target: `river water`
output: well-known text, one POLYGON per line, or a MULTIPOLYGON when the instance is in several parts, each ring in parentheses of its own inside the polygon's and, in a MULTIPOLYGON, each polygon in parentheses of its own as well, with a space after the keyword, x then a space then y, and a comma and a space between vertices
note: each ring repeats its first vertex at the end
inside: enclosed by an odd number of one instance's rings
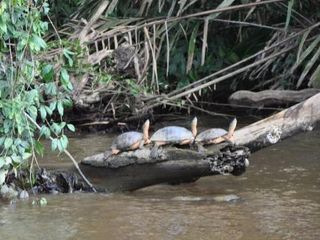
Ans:
MULTIPOLYGON (((75 193, 71 194, 45 195, 48 203, 45 207, 32 206, 33 195, 29 200, 18 200, 10 204, 6 202, 0 202, 0 239, 21 239, 25 240, 44 239, 90 239, 94 240, 99 239, 152 239, 156 240, 165 239, 236 239, 253 240, 266 239, 270 240, 283 239, 320 239, 320 131, 314 131, 297 135, 289 139, 253 154, 250 159, 250 165, 246 173, 239 177, 227 176, 217 176, 203 178, 194 183, 174 186, 163 185, 153 186, 130 193, 114 194, 75 193)), ((104 151, 113 138, 100 135, 89 135, 71 139, 71 152, 79 159, 98 152, 104 151)), ((47 155, 45 165, 56 165, 64 167, 70 164, 62 155, 57 164, 55 155, 47 155)))

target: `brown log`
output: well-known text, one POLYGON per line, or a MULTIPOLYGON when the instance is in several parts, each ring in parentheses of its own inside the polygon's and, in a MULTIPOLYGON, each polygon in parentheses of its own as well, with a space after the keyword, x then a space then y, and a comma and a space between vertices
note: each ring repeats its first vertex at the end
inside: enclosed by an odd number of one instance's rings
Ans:
POLYGON ((247 126, 243 128, 236 131, 234 135, 236 145, 243 145, 249 147, 251 151, 255 151, 262 148, 276 143, 285 138, 291 136, 296 133, 313 129, 320 120, 320 92, 314 96, 304 101, 278 113, 267 118, 247 126))
POLYGON ((243 173, 248 165, 249 148, 244 147, 237 147, 226 143, 222 144, 209 146, 204 154, 195 150, 175 148, 176 147, 168 147, 160 148, 155 155, 151 148, 146 148, 134 151, 126 152, 116 155, 111 155, 109 151, 85 158, 81 163, 81 169, 91 181, 99 189, 104 189, 109 192, 134 190, 140 188, 161 183, 169 183, 174 184, 194 181, 201 177, 211 175, 226 174, 239 175, 243 173))
POLYGON ((289 90, 268 90, 257 92, 248 91, 244 90, 238 91, 232 94, 229 98, 229 103, 236 105, 244 105, 261 107, 266 106, 282 106, 295 104, 303 101, 320 92, 320 89, 304 89, 299 91, 289 90))

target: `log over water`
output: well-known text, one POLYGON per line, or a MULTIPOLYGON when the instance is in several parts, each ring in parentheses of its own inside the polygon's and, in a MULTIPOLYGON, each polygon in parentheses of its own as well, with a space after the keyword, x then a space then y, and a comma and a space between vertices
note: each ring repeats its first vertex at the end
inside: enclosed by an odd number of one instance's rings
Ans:
POLYGON ((239 175, 243 173, 248 165, 248 159, 250 152, 248 148, 240 146, 235 146, 224 143, 225 144, 213 145, 207 148, 205 153, 200 153, 195 150, 175 148, 176 147, 167 147, 159 149, 156 155, 153 154, 151 149, 147 148, 129 152, 125 152, 118 155, 110 155, 110 151, 85 158, 81 163, 81 169, 92 182, 110 192, 133 190, 147 186, 162 183, 178 184, 184 182, 192 182, 203 176, 226 174, 239 175))
POLYGON ((254 123, 236 131, 235 130, 234 136, 236 145, 243 145, 249 147, 252 152, 276 143, 299 132, 312 130, 320 120, 320 93, 319 93, 302 102, 280 112, 262 120, 254 123))

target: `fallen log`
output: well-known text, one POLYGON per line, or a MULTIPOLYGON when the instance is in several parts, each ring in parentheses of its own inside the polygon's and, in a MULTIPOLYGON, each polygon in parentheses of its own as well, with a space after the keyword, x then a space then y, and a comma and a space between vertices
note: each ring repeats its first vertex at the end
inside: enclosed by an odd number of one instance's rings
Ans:
POLYGON ((310 130, 312 130, 320 120, 320 92, 305 101, 295 105, 276 114, 235 131, 234 136, 234 143, 237 145, 243 145, 249 147, 250 151, 255 151, 268 146, 276 143, 299 132, 310 130))
POLYGON ((235 146, 224 143, 225 144, 213 145, 207 148, 205 152, 201 153, 195 150, 170 147, 161 148, 154 154, 151 148, 140 149, 135 151, 125 152, 118 155, 111 155, 110 151, 85 158, 81 163, 81 169, 93 184, 97 184, 99 188, 102 188, 109 192, 134 190, 140 188, 156 184, 163 183, 177 184, 184 182, 192 182, 203 176, 226 174, 239 175, 243 173, 248 165, 248 159, 250 152, 248 148, 240 146, 235 146))
POLYGON ((248 158, 251 152, 273 144, 298 132, 307 130, 311 130, 320 119, 320 93, 305 101, 291 107, 272 116, 235 131, 234 136, 234 145, 227 143, 207 146, 204 152, 199 152, 195 150, 187 148, 164 147, 155 152, 149 147, 135 151, 125 152, 118 155, 111 155, 109 151, 85 158, 81 163, 81 169, 93 184, 110 192, 132 190, 160 183, 177 183, 194 181, 203 176, 223 174, 228 174, 239 175, 243 173, 248 165, 248 158))
POLYGON ((253 106, 257 107, 284 106, 292 105, 303 101, 320 92, 320 89, 304 89, 299 91, 289 90, 268 90, 257 92, 248 91, 244 90, 238 91, 232 94, 229 98, 229 103, 236 105, 246 105, 251 107, 253 106))

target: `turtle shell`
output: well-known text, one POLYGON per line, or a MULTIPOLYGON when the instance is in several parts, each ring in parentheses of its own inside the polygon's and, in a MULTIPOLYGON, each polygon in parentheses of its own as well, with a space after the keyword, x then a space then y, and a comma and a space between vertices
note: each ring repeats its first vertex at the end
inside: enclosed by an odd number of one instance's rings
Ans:
POLYGON ((165 127, 158 130, 152 135, 151 140, 152 141, 163 141, 169 143, 180 143, 181 141, 190 139, 193 140, 194 138, 192 132, 187 129, 183 127, 173 126, 168 126, 170 127, 165 127))
POLYGON ((131 145, 135 144, 135 143, 143 140, 143 134, 139 132, 131 131, 130 132, 126 132, 116 137, 113 141, 111 147, 113 149, 125 150, 129 149, 131 145))
POLYGON ((219 128, 211 128, 213 129, 208 129, 204 131, 197 135, 196 140, 194 141, 199 142, 207 142, 216 138, 226 135, 228 133, 225 129, 219 128))

